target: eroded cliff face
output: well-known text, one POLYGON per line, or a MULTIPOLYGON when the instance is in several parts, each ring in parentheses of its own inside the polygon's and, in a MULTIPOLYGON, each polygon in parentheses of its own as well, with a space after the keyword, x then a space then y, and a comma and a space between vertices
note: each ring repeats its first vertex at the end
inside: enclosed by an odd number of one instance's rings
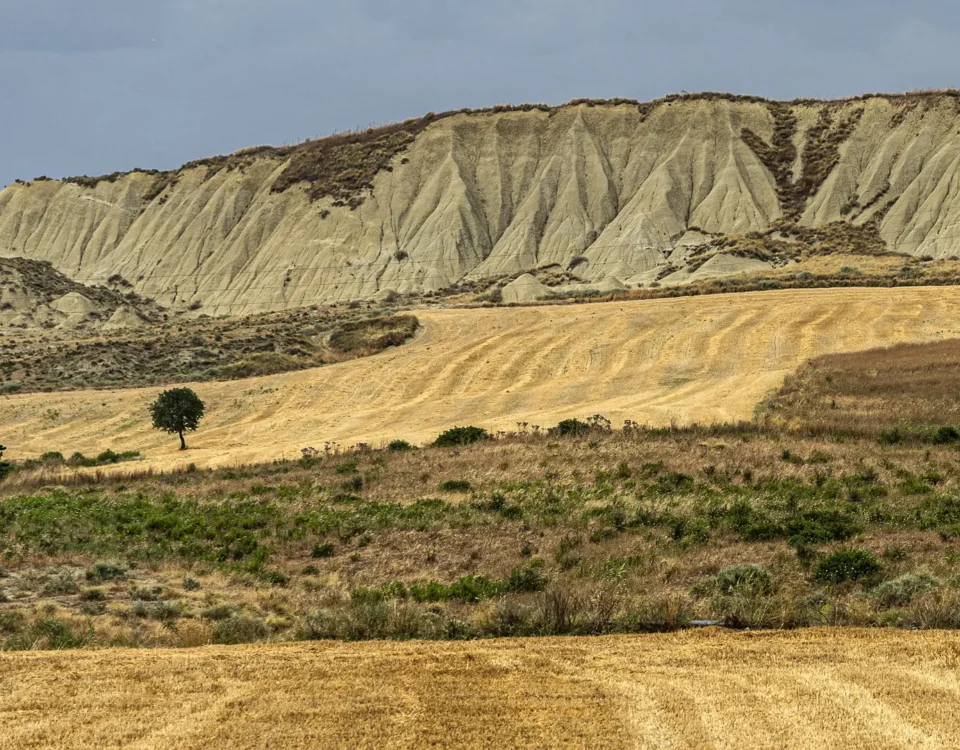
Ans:
POLYGON ((463 281, 511 275, 553 264, 573 266, 584 281, 631 286, 652 283, 711 235, 764 232, 781 224, 821 225, 840 220, 877 227, 891 251, 938 258, 960 256, 957 240, 960 221, 960 99, 949 93, 786 104, 717 96, 685 97, 656 103, 574 104, 556 108, 456 114, 419 121, 416 127, 362 147, 329 143, 290 149, 260 149, 162 174, 140 172, 81 182, 47 181, 13 185, 0 192, 0 254, 50 261, 57 270, 83 283, 101 283, 118 274, 138 292, 174 309, 200 305, 209 314, 243 314, 381 294, 437 291, 463 281))

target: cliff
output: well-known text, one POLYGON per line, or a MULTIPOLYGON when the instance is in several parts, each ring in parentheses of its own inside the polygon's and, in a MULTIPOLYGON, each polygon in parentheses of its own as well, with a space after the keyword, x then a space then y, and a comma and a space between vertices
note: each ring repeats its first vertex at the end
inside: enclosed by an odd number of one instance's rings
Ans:
POLYGON ((621 100, 450 113, 283 148, 263 147, 192 163, 174 172, 137 171, 127 174, 14 184, 0 192, 0 255, 43 260, 75 281, 96 285, 120 277, 134 292, 175 310, 191 307, 210 314, 241 314, 398 293, 431 293, 462 283, 505 277, 552 265, 571 271, 585 284, 634 287, 674 279, 679 284, 697 272, 731 273, 755 268, 759 261, 727 252, 719 260, 688 267, 689 257, 720 236, 782 237, 781 231, 843 222, 881 239, 889 251, 938 258, 954 257, 960 212, 960 102, 955 91, 897 96, 873 96, 833 102, 769 102, 755 98, 704 94, 644 103, 621 100))

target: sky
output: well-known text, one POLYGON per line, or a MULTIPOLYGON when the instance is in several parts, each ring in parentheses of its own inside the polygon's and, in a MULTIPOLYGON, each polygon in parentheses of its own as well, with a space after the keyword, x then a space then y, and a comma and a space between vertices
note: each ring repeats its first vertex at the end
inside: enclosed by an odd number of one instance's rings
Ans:
POLYGON ((172 169, 189 160, 260 144, 277 145, 451 109, 531 102, 558 104, 574 98, 628 97, 645 100, 680 91, 725 91, 778 98, 823 97, 960 86, 960 3, 943 0, 789 0, 579 0, 357 0, 0 0, 0 185, 41 176, 94 175, 135 168, 172 169))

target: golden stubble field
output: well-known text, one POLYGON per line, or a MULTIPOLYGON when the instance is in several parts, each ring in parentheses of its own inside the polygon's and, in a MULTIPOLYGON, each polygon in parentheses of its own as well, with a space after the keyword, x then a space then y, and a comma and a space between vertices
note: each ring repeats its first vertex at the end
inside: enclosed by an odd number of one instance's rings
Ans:
POLYGON ((96 453, 107 448, 144 451, 150 465, 163 469, 185 464, 222 465, 295 457, 305 445, 322 448, 325 441, 377 443, 396 438, 423 443, 454 424, 477 424, 492 430, 515 429, 517 421, 549 426, 564 418, 603 413, 616 424, 627 418, 652 425, 749 419, 756 404, 791 371, 811 356, 913 341, 931 341, 960 335, 960 286, 898 289, 839 289, 765 292, 676 299, 542 307, 418 311, 425 330, 410 344, 372 357, 316 369, 240 381, 199 383, 193 386, 207 403, 209 415, 185 455, 177 452, 177 440, 151 430, 146 406, 159 389, 30 394, 0 398, 0 432, 12 458, 24 458, 50 451, 96 453))
POLYGON ((751 634, 711 630, 667 635, 441 643, 301 644, 142 651, 125 650, 0 655, 0 749, 118 747, 129 748, 408 748, 451 747, 504 748, 809 749, 954 748, 960 746, 960 633, 871 630, 816 630, 751 634))

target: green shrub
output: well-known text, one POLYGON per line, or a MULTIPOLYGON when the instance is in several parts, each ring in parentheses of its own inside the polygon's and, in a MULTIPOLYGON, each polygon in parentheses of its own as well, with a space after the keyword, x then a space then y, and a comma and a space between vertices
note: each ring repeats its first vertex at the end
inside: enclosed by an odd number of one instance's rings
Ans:
POLYGON ((274 586, 282 587, 288 585, 289 581, 289 577, 285 574, 279 571, 269 570, 261 573, 262 579, 274 586))
POLYGON ((137 600, 133 606, 132 611, 135 616, 142 618, 156 620, 164 622, 169 622, 177 620, 182 614, 182 607, 178 602, 156 601, 149 601, 137 600))
POLYGON ((91 581, 104 581, 119 580, 125 577, 127 572, 126 568, 118 564, 109 562, 96 562, 86 573, 86 578, 91 581))
POLYGON ((822 558, 817 565, 814 578, 820 583, 833 584, 867 580, 876 576, 882 569, 880 564, 872 554, 864 550, 855 549, 837 551, 822 558))
POLYGON ((927 573, 909 573, 882 583, 873 590, 872 594, 876 600, 879 607, 884 608, 904 606, 908 604, 918 595, 939 587, 941 583, 938 579, 927 573))
POLYGON ((350 592, 351 600, 358 602, 379 602, 397 599, 404 599, 408 597, 409 593, 407 586, 402 581, 394 581, 378 586, 373 586, 369 587, 363 586, 355 588, 350 592))
POLYGON ((482 574, 466 575, 448 585, 433 581, 422 584, 412 584, 409 589, 411 597, 418 602, 436 602, 450 600, 455 600, 466 603, 476 602, 499 594, 503 589, 501 582, 493 580, 482 574))
POLYGON ((328 558, 333 556, 335 552, 334 544, 328 543, 321 543, 315 545, 312 551, 311 556, 315 559, 328 558))
POLYGON ((839 510, 810 510, 792 517, 785 522, 785 532, 791 544, 795 546, 822 544, 833 541, 845 541, 860 533, 862 529, 853 517, 839 510))
POLYGON ((439 484, 439 490, 450 492, 470 492, 472 488, 471 482, 464 480, 447 480, 439 484))
POLYGON ((83 632, 78 625, 58 617, 45 617, 18 631, 4 642, 2 649, 8 651, 77 649, 87 645, 89 638, 89 631, 83 632))
POLYGON ((341 483, 341 488, 348 491, 357 492, 361 491, 364 486, 364 480, 359 474, 355 474, 347 480, 341 483))
POLYGON ((754 564, 740 564, 722 570, 713 576, 697 584, 692 591, 696 595, 710 594, 718 596, 747 595, 767 595, 773 590, 773 578, 770 572, 762 566, 754 564))
POLYGON ((235 613, 235 607, 227 604, 218 604, 207 608, 201 612, 201 616, 206 619, 213 621, 221 621, 233 617, 235 613))
POLYGON ((69 595, 78 593, 79 587, 73 574, 68 571, 62 571, 46 582, 43 591, 44 595, 69 595))
POLYGON ((563 437, 570 436, 581 436, 589 432, 590 427, 587 423, 577 419, 568 419, 562 421, 554 427, 549 429, 549 433, 563 437))
POLYGON ((22 612, 11 610, 0 610, 0 634, 8 635, 20 632, 25 626, 26 622, 26 618, 22 612))
POLYGON ((434 442, 434 446, 439 447, 459 447, 469 445, 474 443, 491 439, 491 437, 486 429, 473 426, 458 426, 449 429, 439 435, 434 442))
POLYGON ((413 450, 414 446, 405 440, 399 439, 391 441, 386 448, 392 452, 401 452, 413 450))
POLYGON ((336 466, 335 471, 339 474, 343 475, 356 473, 358 470, 357 460, 348 460, 336 466))
POLYGON ((657 483, 657 488, 660 493, 669 494, 679 492, 688 492, 692 490, 694 486, 694 482, 693 477, 679 472, 671 472, 658 478, 657 483))
POLYGON ((951 444, 960 441, 960 432, 952 426, 941 426, 934 435, 933 442, 937 444, 951 444))
POLYGON ((542 591, 548 581, 542 571, 543 561, 538 558, 534 558, 523 567, 512 569, 506 581, 506 590, 513 593, 521 593, 542 591))
POLYGON ((267 629, 262 619, 256 617, 241 615, 233 615, 216 622, 213 631, 213 641, 218 644, 231 645, 241 644, 254 642, 264 638, 267 633, 267 629))

